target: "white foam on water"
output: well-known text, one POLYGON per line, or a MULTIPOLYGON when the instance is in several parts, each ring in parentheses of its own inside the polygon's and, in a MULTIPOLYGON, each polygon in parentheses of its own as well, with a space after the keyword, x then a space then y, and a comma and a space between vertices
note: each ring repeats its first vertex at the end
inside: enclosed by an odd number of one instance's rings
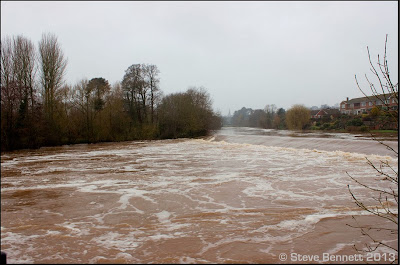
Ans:
POLYGON ((120 209, 125 209, 129 206, 128 205, 133 208, 134 208, 135 211, 140 214, 144 214, 144 211, 141 210, 135 207, 131 204, 129 203, 129 199, 135 196, 130 194, 126 194, 121 196, 118 202, 119 203, 121 204, 119 208, 120 209))
POLYGON ((133 256, 131 254, 127 253, 119 253, 116 255, 116 259, 123 259, 127 261, 134 260, 133 256))
POLYGON ((135 232, 131 232, 128 234, 122 234, 115 232, 108 232, 98 237, 91 239, 94 243, 108 249, 116 249, 123 252, 130 251, 131 251, 137 248, 141 243, 136 240, 135 236, 135 232))
MULTIPOLYGON (((181 224, 169 222, 164 222, 163 225, 165 226, 164 230, 170 232, 177 230, 182 230, 186 228, 189 228, 193 226, 192 224, 181 224)), ((176 236, 180 236, 184 234, 183 232, 174 232, 173 234, 176 238, 176 236)))
MULTIPOLYGON (((97 231, 96 237, 91 238, 92 243, 113 251, 117 250, 122 255, 103 258, 109 261, 118 258, 136 262, 134 253, 145 243, 191 236, 197 236, 203 243, 202 254, 233 242, 270 244, 268 248, 258 251, 273 254, 275 244, 291 242, 294 238, 313 231, 316 224, 326 218, 366 214, 358 211, 335 211, 330 208, 355 205, 345 185, 351 182, 345 171, 370 182, 375 177, 366 163, 366 157, 374 162, 387 161, 397 170, 397 158, 381 155, 367 155, 342 151, 324 151, 312 148, 274 147, 259 144, 239 143, 221 142, 212 138, 207 140, 190 140, 146 142, 141 146, 115 144, 120 149, 112 150, 78 151, 71 147, 66 155, 26 156, 3 162, 0 168, 13 170, 23 166, 25 171, 19 175, 2 177, 2 199, 18 195, 10 192, 28 190, 74 189, 73 196, 78 192, 88 200, 88 212, 67 220, 68 213, 59 208, 57 218, 65 216, 65 222, 61 221, 62 232, 49 230, 43 236, 52 237, 64 233, 73 238, 88 237, 93 228, 97 231), (300 207, 309 208, 313 214, 291 211, 300 207), (279 209, 288 211, 287 217, 279 217, 279 209), (102 194, 107 195, 107 202, 101 201, 102 194), (118 219, 120 215, 127 218, 132 221, 118 219), (150 225, 144 230, 141 226, 145 223, 150 225), (39 163, 48 161, 56 162, 55 164, 39 163), (211 234, 214 241, 208 240, 211 234), (271 224, 267 224, 271 215, 271 224), (273 211, 269 217, 268 210, 273 211)), ((15 239, 16 247, 21 247, 26 241, 17 242, 15 235, 7 233, 7 224, 2 224, 2 243, 15 239)), ((336 244, 329 249, 334 253, 344 246, 336 244)), ((23 202, 30 199, 17 197, 12 200, 23 202)), ((26 259, 32 263, 36 260, 28 253, 26 259)), ((183 256, 179 260, 202 260, 183 256)), ((101 255, 88 262, 102 261, 101 255)), ((44 215, 50 218, 53 212, 43 211, 44 215)), ((17 211, 25 212, 22 203, 17 211)), ((35 201, 40 204, 44 198, 40 198, 35 201)), ((354 191, 362 191, 357 186, 354 191)), ((19 252, 9 250, 14 254, 19 252)))
POLYGON ((275 257, 276 256, 278 256, 272 252, 271 251, 273 248, 271 244, 268 248, 264 249, 259 249, 260 252, 269 254, 275 257))
MULTIPOLYGON (((371 154, 375 152, 380 154, 389 153, 384 146, 369 137, 361 137, 357 135, 342 133, 308 132, 309 133, 280 130, 265 131, 261 129, 239 128, 223 128, 213 136, 218 140, 224 140, 231 143, 242 143, 269 146, 286 147, 300 149, 304 148, 331 151, 336 151, 332 148, 346 152, 352 152, 355 150, 361 153, 371 154)), ((397 150, 398 146, 397 141, 385 141, 384 143, 397 150)))
POLYGON ((61 224, 57 224, 55 225, 60 226, 66 228, 72 235, 83 236, 88 235, 90 234, 90 230, 91 229, 82 227, 83 225, 83 223, 82 222, 78 223, 72 223, 68 221, 65 222, 61 224))
MULTIPOLYGON (((122 194, 118 202, 119 203, 121 204, 120 209, 126 209, 128 205, 134 207, 129 201, 131 198, 136 197, 141 198, 152 203, 157 204, 157 202, 153 199, 145 195, 149 194, 149 191, 134 188, 130 188, 128 189, 119 189, 115 191, 113 191, 113 193, 122 194)), ((136 208, 138 212, 142 213, 144 212, 136 208)))
POLYGON ((1 233, 1 238, 2 250, 6 251, 7 257, 7 264, 19 264, 34 263, 35 260, 33 256, 34 250, 34 246, 32 246, 30 242, 34 241, 37 238, 42 237, 39 235, 24 235, 21 233, 15 233, 9 231, 1 233), (8 245, 7 251, 2 247, 8 245))
POLYGON ((61 234, 61 232, 57 231, 48 230, 46 233, 46 235, 51 235, 49 236, 53 235, 56 236, 61 234))
POLYGON ((33 190, 39 190, 46 189, 44 190, 63 188, 80 188, 85 181, 83 180, 80 181, 78 180, 71 183, 53 184, 37 185, 29 186, 23 187, 25 186, 19 187, 11 187, 1 188, 2 192, 11 191, 33 190))
POLYGON ((330 249, 327 251, 325 252, 330 254, 332 255, 335 254, 344 249, 350 248, 353 247, 355 242, 351 242, 353 243, 337 243, 335 247, 334 245, 334 248, 330 249))
POLYGON ((298 216, 300 219, 283 220, 276 224, 272 225, 266 224, 253 231, 264 235, 261 237, 253 237, 258 238, 257 242, 265 242, 267 239, 270 244, 276 244, 281 242, 288 241, 312 231, 317 223, 324 219, 331 218, 335 218, 347 216, 373 215, 367 212, 353 211, 334 212, 330 212, 326 211, 313 214, 298 216), (269 234, 275 231, 279 231, 282 236, 272 236, 269 234))
POLYGON ((319 222, 324 219, 329 218, 334 218, 346 216, 355 216, 368 215, 372 215, 374 214, 364 211, 353 211, 331 212, 327 211, 323 212, 323 210, 321 213, 308 215, 306 217, 304 220, 309 223, 311 224, 315 224, 319 222))
POLYGON ((98 264, 100 260, 101 261, 102 259, 106 260, 110 259, 103 256, 97 256, 95 257, 90 259, 88 263, 91 264, 98 264))
POLYGON ((211 263, 208 260, 200 258, 195 258, 184 256, 179 258, 179 264, 192 264, 207 263, 211 263))
POLYGON ((169 212, 164 210, 160 212, 155 214, 157 217, 160 223, 163 223, 170 222, 169 217, 170 219, 171 213, 169 212))
POLYGON ((165 239, 170 239, 175 238, 175 236, 171 234, 168 235, 166 234, 157 233, 154 235, 147 236, 147 240, 156 241, 164 240, 165 239))

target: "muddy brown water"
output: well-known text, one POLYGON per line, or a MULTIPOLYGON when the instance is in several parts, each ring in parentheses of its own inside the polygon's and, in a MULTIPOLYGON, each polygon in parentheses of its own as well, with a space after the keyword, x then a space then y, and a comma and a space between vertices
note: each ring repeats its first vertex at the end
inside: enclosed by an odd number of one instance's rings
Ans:
MULTIPOLYGON (((358 198, 369 204, 376 204, 368 191, 351 181, 346 172, 368 184, 377 184, 375 171, 367 164, 366 158, 375 163, 386 161, 397 171, 399 159, 383 146, 367 138, 346 134, 294 134, 290 132, 244 128, 224 128, 208 138, 73 145, 2 153, 1 158, 1 249, 6 252, 9 263, 291 263, 302 263, 305 258, 319 257, 319 263, 324 257, 343 258, 358 254, 353 245, 362 249, 370 240, 357 229, 347 226, 356 225, 352 216, 361 224, 381 225, 387 227, 391 225, 360 210, 352 200, 347 187, 348 183, 358 198)), ((390 263, 395 253, 388 248, 380 248, 374 258, 381 263, 390 263)), ((389 245, 398 246, 398 235, 380 231, 376 236, 389 245)), ((397 141, 390 141, 390 147, 397 149, 397 141)), ((325 261, 321 262, 346 263, 350 261, 325 261)), ((385 183, 378 182, 377 186, 386 188, 385 183)))

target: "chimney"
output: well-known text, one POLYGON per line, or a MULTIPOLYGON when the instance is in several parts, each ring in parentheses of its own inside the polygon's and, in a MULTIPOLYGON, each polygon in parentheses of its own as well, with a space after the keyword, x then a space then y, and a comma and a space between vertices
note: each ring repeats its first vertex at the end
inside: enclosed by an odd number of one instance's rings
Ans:
POLYGON ((348 96, 346 99, 347 103, 349 100, 348 96))

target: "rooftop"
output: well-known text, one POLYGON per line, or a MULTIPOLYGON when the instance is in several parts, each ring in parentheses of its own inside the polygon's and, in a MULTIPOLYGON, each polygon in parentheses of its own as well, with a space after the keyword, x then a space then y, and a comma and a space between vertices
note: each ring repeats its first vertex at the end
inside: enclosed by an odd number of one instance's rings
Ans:
MULTIPOLYGON (((355 98, 351 99, 347 101, 347 100, 342 101, 341 103, 346 103, 351 104, 365 102, 369 101, 373 101, 377 100, 377 97, 381 100, 389 99, 393 97, 393 94, 381 94, 377 95, 373 95, 365 97, 355 98)), ((396 92, 396 96, 398 97, 398 95, 396 92)))

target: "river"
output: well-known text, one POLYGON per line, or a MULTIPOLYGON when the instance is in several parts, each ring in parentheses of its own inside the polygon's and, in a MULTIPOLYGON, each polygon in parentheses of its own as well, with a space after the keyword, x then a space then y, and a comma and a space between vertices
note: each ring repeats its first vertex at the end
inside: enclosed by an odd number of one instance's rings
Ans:
MULTIPOLYGON (((353 215, 360 224, 378 225, 382 218, 376 218, 359 209, 352 199, 347 186, 365 203, 374 204, 371 193, 350 179, 347 173, 365 183, 386 188, 386 182, 378 182, 373 168, 367 164, 367 158, 376 165, 385 160, 397 171, 399 159, 384 146, 366 137, 351 134, 309 133, 243 128, 224 128, 207 138, 85 144, 1 153, 1 250, 6 252, 9 263, 281 263, 298 263, 299 259, 315 256, 321 261, 324 256, 337 258, 356 254, 353 244, 361 250, 370 240, 357 229, 347 225, 356 225, 353 215)), ((376 236, 391 246, 398 246, 398 235, 380 231, 376 236)), ((390 263, 393 251, 382 246, 379 256, 381 263, 390 263)), ((397 150, 398 141, 389 141, 388 145, 397 150)))

